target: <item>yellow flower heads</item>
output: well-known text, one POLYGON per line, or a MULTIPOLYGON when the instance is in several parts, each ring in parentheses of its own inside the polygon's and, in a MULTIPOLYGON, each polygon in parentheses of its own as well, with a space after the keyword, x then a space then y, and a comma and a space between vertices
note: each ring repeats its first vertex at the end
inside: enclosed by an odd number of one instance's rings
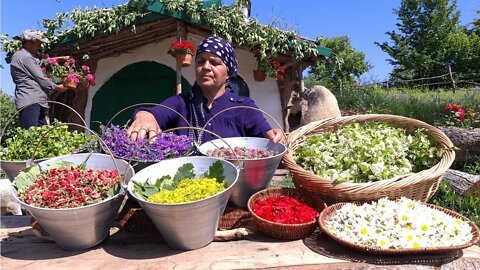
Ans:
POLYGON ((167 204, 175 204, 195 201, 207 198, 225 190, 225 184, 217 182, 216 178, 200 178, 196 179, 187 179, 181 180, 177 188, 173 190, 169 190, 163 189, 159 192, 147 198, 148 203, 149 202, 167 204))

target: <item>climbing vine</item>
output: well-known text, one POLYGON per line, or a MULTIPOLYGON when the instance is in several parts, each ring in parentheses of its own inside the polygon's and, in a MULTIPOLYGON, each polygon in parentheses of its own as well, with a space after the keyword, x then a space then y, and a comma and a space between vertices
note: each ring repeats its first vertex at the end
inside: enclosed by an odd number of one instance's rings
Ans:
MULTIPOLYGON (((66 42, 82 38, 91 38, 101 34, 115 34, 130 26, 135 32, 135 23, 142 17, 147 14, 146 7, 156 1, 162 3, 168 12, 182 11, 195 21, 203 20, 211 29, 214 35, 220 36, 241 46, 254 50, 259 67, 270 64, 274 58, 281 54, 292 53, 292 57, 296 60, 318 55, 317 47, 314 43, 301 40, 293 31, 283 31, 277 27, 262 25, 256 18, 252 17, 246 23, 242 8, 242 1, 237 1, 230 5, 216 5, 204 6, 202 0, 131 0, 124 4, 110 8, 88 7, 84 9, 77 8, 65 13, 57 13, 55 19, 43 19, 44 34, 52 41, 45 50, 57 45, 61 42, 66 42)), ((17 40, 8 40, 8 35, 1 35, 0 40, 0 50, 10 55, 19 49, 21 45, 17 40)), ((275 77, 271 69, 266 69, 267 75, 275 77)))

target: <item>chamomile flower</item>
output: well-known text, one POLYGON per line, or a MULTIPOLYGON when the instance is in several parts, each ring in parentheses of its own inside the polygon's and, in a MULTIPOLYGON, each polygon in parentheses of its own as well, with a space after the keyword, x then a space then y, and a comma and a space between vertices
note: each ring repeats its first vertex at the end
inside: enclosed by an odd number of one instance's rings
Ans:
POLYGON ((438 247, 461 245, 470 242, 473 236, 470 225, 461 219, 455 218, 441 211, 429 207, 424 204, 403 197, 395 201, 384 198, 370 204, 357 205, 349 203, 338 209, 333 217, 327 221, 327 226, 331 232, 348 242, 355 243, 372 247, 396 249, 401 248, 415 248, 438 247))

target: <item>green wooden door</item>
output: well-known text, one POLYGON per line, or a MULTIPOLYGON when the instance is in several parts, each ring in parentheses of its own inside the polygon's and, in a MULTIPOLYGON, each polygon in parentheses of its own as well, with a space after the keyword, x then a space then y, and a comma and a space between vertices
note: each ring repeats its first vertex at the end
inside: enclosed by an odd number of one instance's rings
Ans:
MULTIPOLYGON (((176 84, 176 74, 174 70, 169 67, 159 63, 151 61, 144 61, 131 64, 123 68, 114 75, 97 91, 92 101, 92 106, 90 126, 94 131, 99 131, 99 123, 105 124, 119 111, 129 106, 134 104, 147 102, 152 103, 159 103, 165 99, 175 94, 176 84)), ((131 117, 131 115, 135 108, 124 111, 113 120, 113 124, 124 125, 131 117)), ((188 81, 182 77, 182 92, 190 91, 191 86, 188 81)))

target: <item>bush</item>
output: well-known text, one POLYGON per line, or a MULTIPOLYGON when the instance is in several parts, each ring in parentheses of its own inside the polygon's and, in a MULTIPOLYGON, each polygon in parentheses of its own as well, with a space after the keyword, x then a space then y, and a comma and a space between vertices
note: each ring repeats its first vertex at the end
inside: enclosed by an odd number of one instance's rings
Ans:
MULTIPOLYGON (((0 132, 2 131, 5 126, 9 118, 16 112, 16 108, 14 102, 13 97, 7 94, 2 91, 0 91, 0 132)), ((4 137, 7 138, 11 136, 13 134, 11 134, 15 129, 15 128, 19 126, 18 118, 18 114, 13 121, 13 122, 9 124, 8 128, 4 137)))

